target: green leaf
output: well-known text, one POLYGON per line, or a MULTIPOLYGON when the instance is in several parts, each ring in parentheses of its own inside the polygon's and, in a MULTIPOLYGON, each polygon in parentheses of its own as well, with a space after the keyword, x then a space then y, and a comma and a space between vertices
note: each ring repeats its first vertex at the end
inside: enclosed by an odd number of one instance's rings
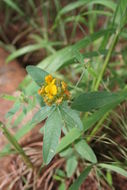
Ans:
POLYGON ((43 82, 44 84, 45 76, 49 74, 45 71, 35 66, 27 66, 26 69, 28 73, 36 83, 40 86, 42 86, 43 82))
POLYGON ((109 103, 111 104, 105 106, 99 110, 95 112, 90 116, 86 119, 86 117, 83 121, 84 125, 84 130, 82 132, 75 128, 74 128, 68 132, 66 136, 63 137, 58 147, 57 152, 61 152, 63 150, 72 143, 76 140, 80 138, 83 133, 89 129, 94 125, 95 125, 97 121, 98 121, 107 113, 108 113, 118 105, 119 103, 127 98, 127 90, 124 90, 120 92, 119 95, 116 100, 112 103, 109 103))
POLYGON ((63 150, 69 145, 81 136, 82 133, 81 130, 80 130, 76 128, 72 128, 74 129, 70 130, 69 134, 68 132, 67 135, 62 138, 60 143, 57 149, 57 153, 62 151, 63 150))
MULTIPOLYGON (((22 91, 24 91, 25 95, 30 96, 37 95, 41 97, 42 100, 42 97, 38 94, 37 94, 39 87, 34 81, 30 81, 32 82, 25 88, 23 86, 22 91)), ((29 78, 31 77, 26 77, 29 78)))
POLYGON ((110 171, 107 171, 106 174, 106 180, 111 187, 113 185, 113 181, 112 176, 110 171))
POLYGON ((80 129, 81 131, 83 129, 83 125, 81 120, 80 117, 79 113, 76 111, 71 109, 71 107, 70 109, 68 105, 65 106, 64 104, 62 107, 61 105, 61 109, 62 115, 64 119, 65 123, 71 127, 76 127, 80 129))
POLYGON ((10 101, 14 101, 14 103, 17 99, 17 97, 11 95, 5 94, 4 94, 0 96, 2 98, 10 101))
POLYGON ((73 155, 73 157, 71 157, 67 160, 66 167, 67 177, 71 177, 75 171, 77 167, 77 163, 78 164, 76 159, 73 155))
POLYGON ((28 53, 32 53, 31 52, 39 50, 43 48, 51 49, 51 47, 46 47, 49 46, 50 42, 45 42, 44 40, 44 43, 42 42, 39 44, 28 45, 17 50, 16 50, 7 57, 6 61, 7 63, 15 59, 16 58, 28 53))
POLYGON ((3 0, 6 4, 19 13, 19 15, 24 16, 24 13, 16 3, 17 2, 15 2, 12 0, 3 0))
POLYGON ((97 122, 107 113, 108 113, 120 103, 121 102, 117 100, 116 102, 105 106, 92 114, 92 115, 87 118, 84 117, 83 120, 84 127, 84 131, 86 131, 92 127, 92 126, 96 124, 96 122, 97 122))
POLYGON ((66 187, 65 182, 62 182, 58 189, 59 190, 66 190, 66 187))
MULTIPOLYGON (((45 107, 41 109, 39 115, 40 113, 40 118, 38 118, 38 117, 35 113, 35 115, 32 120, 32 121, 27 122, 24 126, 17 131, 15 135, 16 140, 19 140, 20 139, 29 132, 36 126, 34 125, 38 123, 36 122, 40 123, 38 121, 42 119, 42 120, 45 119, 52 109, 52 108, 48 110, 49 109, 45 107)), ((0 155, 3 156, 1 155, 8 154, 10 151, 10 146, 8 144, 2 149, 4 150, 2 150, 0 155)))
POLYGON ((58 108, 55 108, 57 109, 53 111, 49 116, 45 124, 44 128, 44 132, 43 147, 43 159, 45 164, 47 164, 51 161, 54 156, 55 155, 59 140, 61 133, 61 128, 62 128, 64 124, 62 120, 62 118, 60 112, 58 108))
POLYGON ((58 16, 58 18, 60 14, 61 15, 66 14, 66 13, 71 11, 75 9, 86 5, 88 6, 90 4, 100 4, 106 6, 114 11, 116 7, 116 5, 113 1, 109 0, 102 0, 104 1, 96 0, 81 0, 79 1, 73 2, 62 8, 59 12, 58 16))
POLYGON ((118 25, 118 28, 122 29, 127 22, 127 13, 126 15, 127 9, 127 1, 125 0, 120 0, 117 4, 116 11, 115 9, 113 21, 118 25))
POLYGON ((85 47, 86 47, 92 42, 107 34, 107 32, 115 33, 114 32, 116 31, 113 29, 106 29, 108 30, 103 30, 95 33, 86 37, 79 41, 75 44, 71 46, 64 48, 63 49, 58 51, 52 55, 48 57, 39 63, 39 66, 43 69, 50 73, 50 72, 54 72, 64 65, 67 64, 74 63, 75 57, 75 51, 78 51, 85 47))
POLYGON ((114 172, 117 172, 119 174, 124 175, 122 176, 127 177, 127 171, 123 169, 120 167, 110 164, 102 164, 104 163, 98 165, 102 168, 104 168, 110 170, 114 172))
POLYGON ((43 96, 41 96, 38 94, 35 95, 36 99, 38 105, 39 103, 40 107, 44 107, 45 105, 44 101, 42 97, 43 96))
POLYGON ((70 190, 79 190, 79 188, 84 181, 88 175, 92 168, 92 166, 88 166, 80 175, 71 186, 69 189, 70 190))
POLYGON ((48 117, 48 116, 51 112, 52 111, 52 107, 46 106, 42 107, 33 117, 32 120, 32 124, 34 124, 34 125, 39 123, 48 117))
POLYGON ((61 157, 65 157, 67 159, 73 155, 73 149, 70 147, 68 147, 68 148, 64 150, 59 154, 61 157))
POLYGON ((81 157, 93 163, 97 163, 97 159, 96 156, 91 148, 86 142, 85 140, 83 140, 79 141, 79 142, 75 144, 76 151, 80 154, 81 157))
POLYGON ((116 3, 110 0, 101 0, 103 1, 97 0, 90 0, 89 6, 90 5, 99 4, 104 6, 112 10, 113 11, 115 11, 116 7, 116 3))
POLYGON ((94 110, 92 109, 97 109, 113 102, 119 97, 117 93, 112 93, 104 91, 105 92, 92 92, 84 93, 80 95, 76 98, 72 104, 72 109, 75 109, 79 111, 85 111, 83 112, 94 110))
POLYGON ((42 45, 38 44, 33 44, 35 45, 29 45, 19 49, 15 51, 8 56, 6 60, 7 63, 17 58, 18 57, 19 57, 27 53, 35 51, 42 48, 42 45))
POLYGON ((20 109, 20 105, 21 105, 19 101, 18 101, 16 102, 15 102, 12 108, 6 113, 5 117, 7 118, 12 116, 20 109))

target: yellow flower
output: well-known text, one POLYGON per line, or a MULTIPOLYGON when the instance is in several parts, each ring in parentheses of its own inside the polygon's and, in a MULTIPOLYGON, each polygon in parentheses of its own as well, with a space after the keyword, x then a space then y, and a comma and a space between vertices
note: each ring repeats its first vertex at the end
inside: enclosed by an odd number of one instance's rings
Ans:
POLYGON ((51 83, 45 87, 45 92, 48 94, 52 95, 56 95, 57 93, 57 89, 56 85, 55 85, 51 83))
POLYGON ((59 104, 63 102, 61 101, 68 100, 70 98, 70 94, 67 88, 67 84, 63 81, 61 81, 58 79, 52 77, 52 75, 48 75, 45 77, 45 81, 42 87, 38 90, 38 94, 42 96, 44 100, 45 103, 50 106, 55 103, 55 104, 59 105, 59 104))
POLYGON ((52 82, 53 78, 51 75, 49 75, 45 77, 45 80, 47 84, 50 84, 52 82))

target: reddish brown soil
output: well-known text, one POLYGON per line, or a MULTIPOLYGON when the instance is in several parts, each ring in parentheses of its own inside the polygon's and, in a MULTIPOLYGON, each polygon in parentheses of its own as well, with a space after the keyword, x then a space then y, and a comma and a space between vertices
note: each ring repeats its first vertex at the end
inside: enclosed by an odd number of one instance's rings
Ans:
MULTIPOLYGON (((3 93, 13 95, 14 95, 17 88, 19 84, 23 79, 25 75, 26 72, 25 71, 16 61, 11 62, 8 64, 6 63, 6 59, 8 55, 7 51, 6 53, 1 47, 0 50, 0 95, 5 94, 3 93)), ((0 98, 0 120, 3 121, 4 121, 4 116, 7 111, 8 111, 10 107, 11 109, 12 103, 13 102, 0 98)))

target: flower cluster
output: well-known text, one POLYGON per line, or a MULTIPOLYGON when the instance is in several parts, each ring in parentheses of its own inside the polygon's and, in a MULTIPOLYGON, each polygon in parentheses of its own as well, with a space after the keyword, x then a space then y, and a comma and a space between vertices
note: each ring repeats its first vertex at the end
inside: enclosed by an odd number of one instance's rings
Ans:
POLYGON ((70 94, 67 88, 67 84, 65 82, 58 79, 52 77, 52 75, 48 75, 45 77, 45 81, 43 86, 38 90, 38 94, 42 96, 44 100, 45 103, 50 106, 55 103, 55 104, 59 105, 63 100, 68 100, 70 98, 70 94))

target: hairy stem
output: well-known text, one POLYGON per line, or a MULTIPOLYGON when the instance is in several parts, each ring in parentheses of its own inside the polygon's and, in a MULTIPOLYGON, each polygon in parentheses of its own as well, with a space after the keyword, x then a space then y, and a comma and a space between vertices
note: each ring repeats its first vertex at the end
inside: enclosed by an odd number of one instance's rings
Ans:
POLYGON ((25 153, 23 149, 19 144, 16 139, 9 131, 4 125, 1 121, 0 123, 0 127, 2 130, 4 135, 10 143, 14 148, 22 157, 25 163, 28 167, 29 168, 30 168, 34 169, 33 165, 29 158, 25 153))

